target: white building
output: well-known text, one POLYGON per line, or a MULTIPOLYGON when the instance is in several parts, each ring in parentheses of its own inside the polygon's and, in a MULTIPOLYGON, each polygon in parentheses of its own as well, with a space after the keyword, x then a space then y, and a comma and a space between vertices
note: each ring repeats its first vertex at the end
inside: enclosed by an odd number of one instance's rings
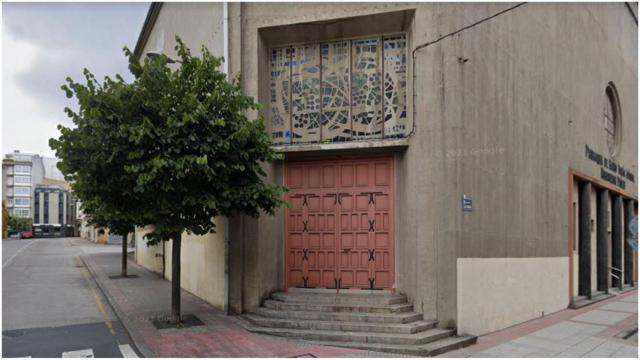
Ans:
POLYGON ((3 199, 11 216, 29 218, 33 217, 34 211, 34 190, 36 185, 43 182, 45 171, 42 157, 36 154, 20 153, 17 149, 12 153, 6 154, 2 164, 3 186, 2 193, 3 199))

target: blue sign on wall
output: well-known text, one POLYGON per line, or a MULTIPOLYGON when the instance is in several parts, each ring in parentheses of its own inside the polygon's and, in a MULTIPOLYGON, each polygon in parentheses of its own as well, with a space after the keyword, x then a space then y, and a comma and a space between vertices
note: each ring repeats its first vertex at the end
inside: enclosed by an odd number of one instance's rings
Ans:
POLYGON ((463 211, 472 211, 472 199, 470 196, 464 195, 463 196, 462 201, 462 205, 463 211))

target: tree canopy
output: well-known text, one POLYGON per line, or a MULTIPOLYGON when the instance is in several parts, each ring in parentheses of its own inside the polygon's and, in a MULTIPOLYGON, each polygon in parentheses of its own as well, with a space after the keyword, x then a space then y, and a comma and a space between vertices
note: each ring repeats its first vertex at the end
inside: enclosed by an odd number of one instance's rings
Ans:
POLYGON ((260 164, 280 158, 271 148, 271 139, 265 128, 263 119, 248 120, 247 113, 251 110, 258 110, 258 104, 250 97, 243 95, 238 76, 230 82, 220 68, 223 58, 213 56, 203 45, 200 57, 194 57, 180 39, 176 37, 177 65, 175 70, 171 69, 166 56, 162 55, 139 63, 130 50, 124 49, 130 60, 129 67, 134 76, 132 101, 140 107, 139 117, 128 129, 128 136, 133 145, 128 155, 131 163, 125 170, 137 179, 133 190, 144 199, 145 211, 154 226, 154 231, 146 235, 151 243, 176 237, 184 231, 201 235, 216 231, 212 219, 218 216, 231 216, 235 214, 245 214, 256 217, 262 212, 273 214, 274 210, 284 204, 281 198, 284 187, 262 181, 265 174, 260 164))
POLYGON ((126 83, 118 74, 114 80, 107 76, 101 84, 90 71, 85 68, 84 73, 86 84, 81 84, 69 78, 62 88, 69 98, 75 96, 80 107, 77 113, 65 107, 66 114, 72 119, 75 127, 70 128, 59 125, 60 135, 58 139, 50 139, 49 144, 60 160, 58 167, 70 183, 76 196, 81 200, 82 209, 91 224, 109 228, 112 233, 124 235, 132 231, 135 225, 142 225, 146 223, 142 206, 134 190, 136 175, 125 172, 125 166, 129 164, 129 155, 134 145, 129 138, 130 127, 140 118, 138 105, 133 101, 134 85, 126 83))
MULTIPOLYGON (((80 111, 65 110, 76 127, 70 128, 59 125, 60 137, 49 141, 61 161, 58 166, 72 186, 84 210, 94 224, 107 227, 113 232, 125 235, 135 225, 153 225, 155 230, 145 235, 148 245, 172 239, 172 321, 180 322, 180 258, 181 234, 185 231, 199 235, 215 232, 215 217, 242 214, 257 217, 263 212, 269 214, 285 204, 281 197, 284 187, 263 181, 266 175, 261 164, 281 158, 271 147, 271 139, 261 118, 250 120, 246 114, 259 108, 253 98, 243 95, 238 76, 230 82, 220 70, 223 59, 213 56, 203 45, 200 57, 194 57, 180 39, 176 37, 177 69, 172 69, 165 55, 147 58, 141 64, 128 48, 124 48, 134 80, 127 84, 119 74, 114 79, 107 77, 100 84, 88 70, 84 71, 86 84, 80 84, 69 78, 62 88, 70 98, 76 96, 80 111)), ((126 276, 126 244, 123 244, 123 276, 126 276)))

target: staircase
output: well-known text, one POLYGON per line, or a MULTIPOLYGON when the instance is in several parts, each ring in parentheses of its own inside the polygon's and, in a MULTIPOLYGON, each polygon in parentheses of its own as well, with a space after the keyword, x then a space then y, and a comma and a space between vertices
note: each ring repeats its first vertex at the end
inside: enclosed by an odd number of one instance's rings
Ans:
POLYGON ((301 291, 275 292, 256 312, 243 315, 245 328, 253 332, 303 340, 323 345, 419 356, 433 356, 476 343, 476 336, 455 336, 455 329, 436 328, 437 321, 424 321, 422 314, 413 311, 413 307, 404 295, 348 293, 343 294, 301 291))

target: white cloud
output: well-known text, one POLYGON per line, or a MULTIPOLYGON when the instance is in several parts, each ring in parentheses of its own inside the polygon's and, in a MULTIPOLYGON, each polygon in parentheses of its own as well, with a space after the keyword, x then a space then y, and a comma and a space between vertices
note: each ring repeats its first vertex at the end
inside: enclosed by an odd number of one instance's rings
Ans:
POLYGON ((22 40, 17 39, 3 28, 2 43, 3 58, 2 69, 2 86, 3 90, 2 103, 2 144, 3 154, 18 149, 24 152, 33 152, 53 157, 53 152, 48 146, 48 139, 59 134, 56 125, 59 120, 63 120, 64 114, 58 115, 42 113, 39 101, 22 90, 17 81, 20 74, 28 71, 37 63, 39 58, 45 55, 43 50, 34 45, 22 40))
POLYGON ((76 99, 66 99, 60 88, 67 76, 84 83, 83 68, 89 68, 99 80, 105 75, 121 74, 128 79, 127 62, 121 50, 123 45, 134 46, 149 5, 145 3, 4 3, 2 5, 2 122, 2 152, 7 153, 17 149, 24 152, 32 152, 47 156, 55 155, 48 145, 49 138, 58 136, 57 123, 72 127, 72 123, 63 110, 66 105, 77 110, 76 99))

